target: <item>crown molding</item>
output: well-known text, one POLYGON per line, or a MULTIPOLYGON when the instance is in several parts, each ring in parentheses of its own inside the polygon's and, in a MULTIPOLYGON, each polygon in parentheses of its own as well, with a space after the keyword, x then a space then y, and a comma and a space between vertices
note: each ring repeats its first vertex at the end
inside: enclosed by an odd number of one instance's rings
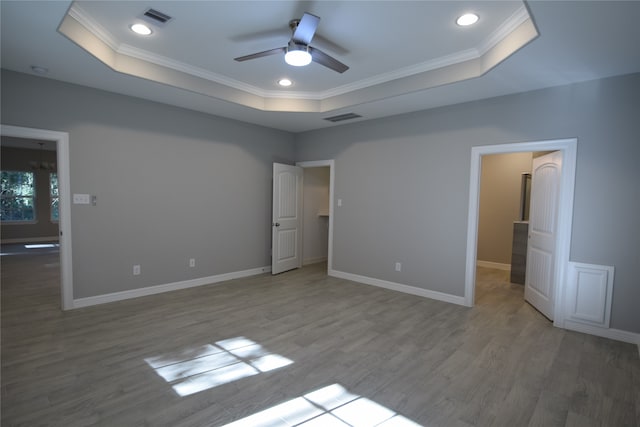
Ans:
MULTIPOLYGON (((94 37, 111 50, 113 55, 138 60, 138 67, 158 67, 185 75, 192 78, 203 79, 229 89, 223 90, 227 95, 211 93, 205 94, 254 108, 275 111, 289 110, 294 111, 305 111, 311 103, 321 103, 327 105, 345 104, 344 98, 352 94, 357 98, 366 98, 371 101, 370 97, 355 94, 376 87, 374 91, 384 93, 380 98, 399 95, 389 88, 395 83, 406 88, 412 82, 423 82, 412 90, 423 90, 443 84, 451 83, 480 75, 519 49, 538 35, 527 9, 523 4, 485 39, 475 47, 381 74, 330 89, 316 92, 266 90, 220 74, 119 42, 110 32, 97 22, 76 3, 73 3, 63 22, 69 17, 73 19, 94 37), (447 80, 437 76, 431 78, 430 73, 440 74, 455 67, 462 77, 447 80), (527 21, 531 29, 527 41, 523 42, 517 34, 527 21), (483 68, 480 73, 476 72, 478 62, 486 57, 491 57, 492 66, 483 68), (514 47, 498 49, 511 39, 515 39, 514 47), (254 97, 250 104, 242 101, 245 97, 243 93, 254 97), (229 91, 239 91, 234 95, 228 95, 229 91), (495 51, 501 51, 496 57, 495 51), (463 68, 467 68, 465 72, 460 72, 463 68), (256 97, 262 100, 256 102, 256 97), (263 107, 256 106, 263 103, 263 107)), ((63 24, 60 25, 59 31, 78 44, 95 57, 105 56, 104 50, 99 54, 93 51, 88 43, 80 43, 71 32, 65 32, 63 24)), ((144 70, 138 72, 129 69, 122 72, 144 78, 150 74, 144 70)), ((186 87, 184 84, 158 81, 193 91, 193 87, 186 87)))
POLYGON ((255 95, 263 97, 267 97, 267 92, 254 86, 198 67, 141 49, 125 44, 121 44, 116 51, 117 53, 157 65, 198 77, 255 95))
POLYGON ((531 17, 523 4, 492 33, 475 48, 471 48, 463 51, 457 52, 451 54, 382 74, 350 84, 344 85, 322 92, 321 93, 320 99, 324 99, 345 94, 350 92, 420 74, 477 59, 485 54, 502 41, 508 37, 522 24, 531 17))
POLYGON ((75 2, 74 2, 69 9, 67 14, 73 18, 90 31, 99 39, 114 51, 118 51, 120 44, 116 38, 112 34, 96 21, 75 2))
POLYGON ((522 24, 531 18, 525 5, 523 4, 493 32, 481 43, 477 49, 479 57, 483 55, 493 48, 508 37, 522 24))
POLYGON ((349 84, 340 86, 323 92, 320 99, 326 99, 331 97, 343 95, 351 92, 382 84, 439 69, 452 65, 459 64, 479 57, 477 49, 469 49, 464 51, 458 52, 421 63, 405 67, 386 73, 381 74, 349 84))

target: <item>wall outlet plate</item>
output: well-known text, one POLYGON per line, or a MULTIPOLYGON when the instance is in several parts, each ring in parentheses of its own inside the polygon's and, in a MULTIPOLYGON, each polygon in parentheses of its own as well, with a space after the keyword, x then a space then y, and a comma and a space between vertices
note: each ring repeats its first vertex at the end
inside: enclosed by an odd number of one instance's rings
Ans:
POLYGON ((82 194, 74 193, 73 196, 73 204, 91 204, 91 198, 89 194, 82 194))

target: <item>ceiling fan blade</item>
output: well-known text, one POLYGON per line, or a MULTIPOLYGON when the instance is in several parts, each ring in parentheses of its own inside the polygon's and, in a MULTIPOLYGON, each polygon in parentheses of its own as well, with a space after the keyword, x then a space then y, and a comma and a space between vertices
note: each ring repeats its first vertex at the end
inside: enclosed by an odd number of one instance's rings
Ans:
POLYGON ((309 52, 312 56, 312 60, 315 62, 333 70, 339 73, 343 73, 349 69, 349 67, 332 57, 323 52, 318 49, 309 46, 309 52))
POLYGON ((313 38, 320 20, 320 18, 314 15, 305 12, 303 16, 297 26, 293 34, 292 39, 296 43, 308 45, 313 38))
POLYGON ((239 61, 239 62, 258 58, 273 55, 282 53, 286 52, 286 47, 280 47, 282 48, 277 48, 248 55, 243 56, 235 58, 234 59, 235 61, 239 61))

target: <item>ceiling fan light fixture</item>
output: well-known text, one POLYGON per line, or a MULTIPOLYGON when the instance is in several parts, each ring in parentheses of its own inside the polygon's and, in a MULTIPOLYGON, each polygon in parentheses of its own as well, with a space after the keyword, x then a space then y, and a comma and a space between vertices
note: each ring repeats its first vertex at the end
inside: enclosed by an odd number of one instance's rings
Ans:
POLYGON ((308 51, 308 46, 299 45, 294 43, 290 43, 288 47, 285 56, 285 62, 290 65, 295 66, 305 66, 311 63, 312 59, 311 55, 308 51))
POLYGON ((300 67, 308 65, 312 61, 339 73, 343 73, 349 69, 349 67, 329 55, 310 45, 320 20, 318 16, 305 12, 301 19, 294 19, 289 22, 289 26, 293 33, 288 45, 234 58, 235 61, 241 62, 273 55, 280 55, 285 54, 285 62, 290 65, 300 67))

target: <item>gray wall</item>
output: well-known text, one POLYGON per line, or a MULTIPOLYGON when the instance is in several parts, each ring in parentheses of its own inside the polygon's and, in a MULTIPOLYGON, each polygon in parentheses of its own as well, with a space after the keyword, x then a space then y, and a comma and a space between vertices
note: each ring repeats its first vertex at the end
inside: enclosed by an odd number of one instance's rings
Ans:
POLYGON ((328 230, 329 218, 326 216, 319 216, 318 213, 321 210, 329 211, 329 191, 330 171, 329 167, 304 168, 303 222, 303 263, 306 264, 326 260, 328 255, 328 230))
POLYGON ((336 159, 336 198, 343 198, 343 206, 335 208, 334 269, 456 295, 463 296, 471 146, 572 137, 579 138, 571 260, 616 266, 611 327, 640 333, 640 315, 635 306, 640 299, 640 258, 637 213, 640 209, 640 188, 636 183, 636 166, 640 153, 640 74, 547 89, 293 135, 142 100, 11 72, 2 72, 2 123, 70 132, 72 192, 96 194, 98 206, 73 206, 74 294, 76 298, 269 265, 270 257, 271 162, 336 159), (142 264, 142 276, 131 276, 132 264, 142 264), (185 267, 190 257, 197 259, 196 269, 185 267), (395 261, 403 262, 402 272, 393 271, 395 261))
POLYGON ((335 197, 343 199, 343 206, 335 208, 334 229, 334 269, 461 296, 464 292, 466 236, 471 146, 578 137, 578 151, 573 226, 570 258, 574 261, 616 266, 611 327, 640 333, 640 312, 636 309, 640 296, 640 252, 638 248, 640 237, 637 214, 640 210, 640 188, 637 184, 637 162, 640 155, 640 74, 619 77, 513 95, 299 134, 296 138, 296 160, 336 159, 335 197), (394 272, 394 261, 403 262, 402 272, 394 272))
POLYGON ((485 261, 503 264, 511 264, 513 229, 513 222, 519 220, 521 196, 521 179, 522 173, 531 172, 532 162, 532 152, 500 154, 483 156, 482 163, 478 228, 477 257, 478 261, 485 261))
POLYGON ((26 171, 35 173, 36 213, 36 222, 27 224, 2 224, 0 230, 2 241, 30 241, 45 238, 53 240, 58 240, 58 223, 50 220, 50 213, 49 174, 56 170, 49 170, 33 169, 29 162, 34 161, 41 161, 56 164, 56 151, 44 151, 3 146, 10 140, 37 147, 37 141, 16 138, 2 137, 1 160, 1 170, 6 171, 26 171))
POLYGON ((2 71, 2 124, 15 125, 69 132, 71 192, 97 195, 97 206, 73 205, 72 210, 74 297, 79 298, 208 276, 270 265, 271 227, 271 178, 273 161, 293 162, 293 136, 287 133, 138 99, 17 73, 2 71), (132 276, 132 264, 141 264, 141 276, 132 276), (196 258, 196 268, 188 268, 188 258, 196 258))

